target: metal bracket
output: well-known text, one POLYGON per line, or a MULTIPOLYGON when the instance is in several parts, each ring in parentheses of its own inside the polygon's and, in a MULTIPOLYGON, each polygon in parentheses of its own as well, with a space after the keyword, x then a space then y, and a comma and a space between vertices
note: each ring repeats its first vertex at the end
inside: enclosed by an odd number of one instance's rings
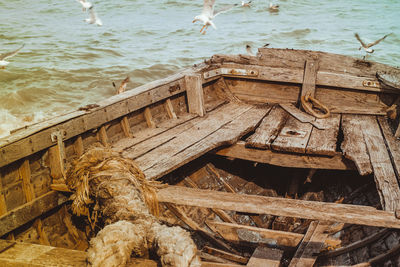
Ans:
POLYGON ((208 79, 212 78, 216 76, 223 75, 245 76, 253 77, 257 77, 259 73, 258 70, 250 69, 245 69, 227 68, 221 68, 212 70, 203 73, 205 74, 203 74, 204 79, 208 79))
POLYGON ((362 84, 365 87, 367 87, 380 88, 380 84, 379 81, 368 80, 364 80, 362 84))

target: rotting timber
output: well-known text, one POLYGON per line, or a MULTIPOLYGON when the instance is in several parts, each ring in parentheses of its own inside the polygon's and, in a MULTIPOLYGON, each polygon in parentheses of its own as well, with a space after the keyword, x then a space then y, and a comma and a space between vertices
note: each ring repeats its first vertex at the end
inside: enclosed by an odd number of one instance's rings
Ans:
MULTIPOLYGON (((202 266, 374 266, 400 266, 399 212, 400 134, 398 110, 400 91, 382 73, 397 77, 399 70, 386 65, 339 55, 313 51, 261 48, 256 57, 241 55, 216 55, 200 64, 169 77, 132 89, 101 102, 50 120, 14 131, 12 135, 0 140, 0 230, 2 238, 0 245, 0 263, 15 266, 86 265, 88 242, 105 224, 101 220, 95 223, 86 216, 72 215, 69 187, 64 182, 73 163, 97 143, 134 162, 149 180, 159 180, 170 185, 157 191, 160 213, 157 220, 164 225, 178 225, 188 230, 196 244, 202 266), (307 107, 323 104, 322 112, 307 107), (328 112, 330 116, 321 119, 328 112)), ((129 266, 158 266, 159 257, 150 253, 143 258, 130 258, 129 266)))

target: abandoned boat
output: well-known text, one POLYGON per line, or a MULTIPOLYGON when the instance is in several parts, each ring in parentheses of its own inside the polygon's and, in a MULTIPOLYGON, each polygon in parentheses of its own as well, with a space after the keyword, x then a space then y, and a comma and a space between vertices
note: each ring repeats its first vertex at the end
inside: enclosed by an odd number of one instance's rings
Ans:
MULTIPOLYGON (((197 258, 202 260, 176 266, 331 266, 400 266, 400 199, 399 178, 400 170, 399 111, 400 93, 398 81, 400 69, 377 63, 329 53, 299 50, 260 48, 256 56, 238 55, 216 55, 202 63, 169 77, 121 93, 99 103, 82 107, 76 111, 33 125, 16 130, 9 136, 0 140, 0 265, 5 266, 86 266, 93 242, 120 211, 104 204, 116 190, 125 191, 133 183, 141 183, 141 192, 155 180, 161 181, 152 192, 158 216, 125 214, 124 221, 153 218, 159 225, 180 226, 190 232, 195 245, 191 259, 197 258), (123 187, 102 187, 104 177, 113 177, 103 168, 110 162, 117 166, 117 172, 124 168, 141 179, 132 181, 125 178, 123 187), (81 172, 77 168, 85 164, 82 160, 94 154, 93 147, 100 149, 103 158, 81 172), (80 195, 97 198, 81 200, 87 206, 77 213, 73 205, 80 195), (68 179, 75 174, 81 175, 80 187, 71 184, 68 179), (94 169, 103 173, 95 179, 89 177, 94 169)), ((158 249, 149 252, 128 250, 128 255, 117 259, 128 266, 174 266, 158 249)), ((170 247, 179 247, 179 240, 170 247)), ((187 252, 181 249, 180 256, 187 252)))

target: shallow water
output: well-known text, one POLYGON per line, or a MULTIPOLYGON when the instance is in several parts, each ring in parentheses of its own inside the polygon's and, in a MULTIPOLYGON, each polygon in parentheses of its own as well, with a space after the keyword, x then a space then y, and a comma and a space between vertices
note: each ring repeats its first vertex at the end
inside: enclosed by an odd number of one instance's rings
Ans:
MULTIPOLYGON (((216 30, 210 28, 205 36, 200 34, 201 24, 192 24, 193 17, 201 12, 202 1, 164 0, 148 1, 138 0, 94 1, 96 10, 103 22, 103 27, 89 25, 82 21, 89 16, 83 12, 79 3, 73 0, 58 1, 38 0, 29 2, 21 0, 0 0, 0 53, 14 50, 24 43, 24 47, 18 55, 10 59, 10 65, 4 70, 0 70, 0 136, 7 135, 11 129, 47 118, 108 97, 116 93, 111 83, 115 80, 117 84, 128 75, 132 78, 127 88, 132 88, 168 75, 218 53, 232 54, 245 53, 245 45, 250 44, 254 49, 270 42, 270 47, 281 48, 311 49, 348 55, 362 58, 363 53, 358 50, 359 45, 354 36, 355 31, 366 41, 373 41, 388 33, 394 33, 375 47, 375 53, 368 59, 396 66, 400 65, 400 1, 394 0, 369 1, 363 0, 351 1, 309 0, 297 1, 293 0, 279 1, 280 11, 272 14, 268 10, 269 1, 253 0, 253 8, 238 7, 215 18, 216 30)), ((240 1, 216 0, 216 6, 226 3, 240 3, 240 1)))

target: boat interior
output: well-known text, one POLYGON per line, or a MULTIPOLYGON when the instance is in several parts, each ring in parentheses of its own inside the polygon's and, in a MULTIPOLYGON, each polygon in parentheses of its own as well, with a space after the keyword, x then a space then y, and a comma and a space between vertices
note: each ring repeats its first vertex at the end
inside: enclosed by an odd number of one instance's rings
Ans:
MULTIPOLYGON (((0 140, 0 263, 9 266, 86 266, 89 241, 104 225, 100 220, 95 226, 87 216, 78 216, 71 211, 71 190, 65 183, 67 170, 95 144, 118 152, 123 158, 132 159, 149 180, 157 180, 168 185, 156 192, 161 212, 158 220, 169 226, 178 225, 190 232, 204 266, 400 266, 400 190, 399 185, 400 163, 400 129, 399 125, 400 89, 379 79, 388 73, 398 75, 400 70, 383 64, 327 53, 301 50, 260 48, 257 56, 237 55, 217 55, 169 77, 134 88, 98 103, 84 106, 72 112, 13 131, 11 135, 0 140)), ((162 266, 157 256, 151 253, 145 258, 131 258, 127 266, 162 266)))

